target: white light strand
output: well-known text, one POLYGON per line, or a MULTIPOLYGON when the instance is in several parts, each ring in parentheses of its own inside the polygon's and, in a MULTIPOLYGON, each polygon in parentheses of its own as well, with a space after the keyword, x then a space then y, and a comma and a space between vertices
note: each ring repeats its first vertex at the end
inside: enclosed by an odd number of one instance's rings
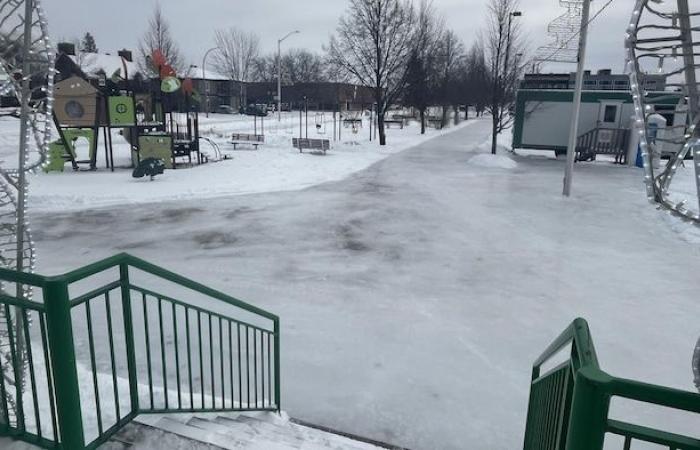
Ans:
MULTIPOLYGON (((656 60, 656 71, 668 76, 674 74, 683 78, 682 82, 674 83, 686 97, 679 96, 680 100, 676 108, 677 113, 687 103, 687 110, 695 120, 700 119, 700 111, 693 111, 688 100, 688 92, 694 90, 693 81, 688 79, 688 71, 695 71, 696 67, 685 66, 684 56, 690 56, 691 61, 696 57, 698 43, 692 42, 684 51, 683 34, 679 24, 681 16, 678 11, 663 12, 652 9, 648 4, 649 0, 635 0, 633 12, 625 37, 627 56, 626 69, 629 73, 636 123, 644 125, 640 130, 640 146, 644 169, 644 179, 647 197, 650 202, 655 203, 677 215, 695 222, 700 221, 700 206, 695 211, 687 206, 688 201, 672 201, 670 193, 671 185, 680 164, 689 152, 693 152, 696 175, 700 174, 700 148, 695 133, 695 125, 691 125, 683 137, 684 141, 665 167, 655 173, 653 151, 653 145, 660 145, 665 142, 673 143, 668 139, 663 139, 655 143, 650 140, 649 118, 654 111, 654 100, 643 89, 639 82, 647 68, 642 66, 642 60, 656 60), (667 29, 679 32, 671 42, 666 35, 639 36, 644 33, 661 29, 667 29), (663 67, 667 56, 672 57, 679 68, 666 74, 663 67), (671 55, 667 53, 671 49, 671 55)), ((696 179, 698 188, 698 197, 693 204, 700 205, 700 181, 696 179)), ((691 19, 695 13, 690 12, 689 16, 685 19, 691 19)))

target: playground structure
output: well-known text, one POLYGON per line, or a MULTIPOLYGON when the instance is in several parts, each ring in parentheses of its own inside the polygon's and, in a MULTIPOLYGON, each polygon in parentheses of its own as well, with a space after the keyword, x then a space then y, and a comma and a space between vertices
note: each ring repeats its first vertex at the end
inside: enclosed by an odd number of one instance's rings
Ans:
POLYGON ((80 170, 82 165, 88 165, 87 170, 96 170, 100 135, 102 130, 106 168, 115 170, 112 129, 122 129, 121 135, 131 146, 131 165, 135 167, 142 158, 161 158, 168 169, 177 168, 185 157, 188 165, 201 164, 208 159, 200 153, 199 119, 191 81, 187 79, 181 82, 160 55, 154 55, 153 60, 160 61, 161 72, 159 78, 148 84, 148 92, 134 92, 126 82, 121 85, 113 81, 106 81, 97 87, 79 76, 73 76, 56 84, 56 107, 52 117, 60 139, 51 144, 50 151, 54 161, 44 167, 44 171, 63 171, 65 162, 70 160, 73 170, 80 170), (87 159, 80 159, 76 147, 81 138, 87 141, 89 150, 87 159))
POLYGON ((626 43, 628 55, 627 68, 630 73, 630 85, 635 108, 635 117, 641 140, 641 152, 645 173, 646 190, 649 201, 695 223, 700 223, 700 127, 700 93, 698 89, 697 70, 699 65, 696 61, 699 50, 700 42, 694 41, 693 33, 696 29, 700 10, 690 10, 688 0, 660 3, 647 0, 636 0, 631 21, 627 30, 626 43), (643 72, 655 71, 666 78, 668 86, 684 95, 676 111, 688 117, 681 123, 675 123, 661 132, 653 122, 655 104, 665 100, 664 96, 650 97, 640 83, 643 72), (693 157, 695 186, 697 194, 694 199, 679 199, 671 189, 677 171, 688 155, 693 157), (660 154, 659 145, 672 145, 681 149, 672 153, 665 167, 655 168, 655 155, 660 154))

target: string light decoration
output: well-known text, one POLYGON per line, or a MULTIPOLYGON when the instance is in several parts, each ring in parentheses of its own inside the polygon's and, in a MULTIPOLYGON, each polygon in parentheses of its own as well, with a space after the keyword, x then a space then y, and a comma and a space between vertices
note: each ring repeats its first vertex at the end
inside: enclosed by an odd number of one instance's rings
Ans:
MULTIPOLYGON (((53 90, 55 70, 55 54, 49 38, 46 18, 38 0, 3 0, 0 5, 0 96, 14 95, 20 104, 18 160, 16 166, 0 166, 0 267, 31 273, 35 268, 35 249, 27 216, 28 175, 47 163, 48 147, 52 134, 51 120, 53 104, 53 90)), ((0 412, 0 423, 16 426, 18 419, 16 395, 21 395, 25 387, 25 374, 28 362, 25 325, 30 326, 31 318, 26 311, 19 308, 0 308, 0 357, 2 361, 4 390, 9 409, 5 418, 5 412, 0 412), (19 365, 18 370, 12 370, 19 365)), ((20 298, 31 299, 33 290, 27 286, 2 283, 0 287, 2 293, 20 298)))
POLYGON ((666 1, 658 0, 635 0, 634 10, 626 34, 627 61, 626 66, 630 79, 630 85, 634 102, 636 123, 641 140, 641 153, 644 166, 644 178, 648 200, 685 219, 700 224, 700 129, 697 124, 700 119, 700 101, 697 80, 699 42, 693 41, 693 22, 700 18, 700 10, 690 11, 687 0, 666 1), (696 196, 694 200, 671 190, 673 180, 688 155, 693 156, 693 162, 696 196), (649 119, 656 111, 655 105, 671 101, 677 101, 674 124, 655 136, 649 119), (650 96, 641 82, 645 73, 655 73, 665 78, 668 94, 650 96), (655 156, 662 152, 672 153, 666 165, 655 168, 655 156))
POLYGON ((552 42, 544 46, 539 47, 536 52, 535 60, 543 62, 553 62, 576 63, 579 49, 579 39, 576 39, 580 32, 582 15, 583 4, 584 0, 559 0, 560 7, 567 9, 565 13, 555 19, 548 25, 547 30, 548 35, 552 38, 552 42))

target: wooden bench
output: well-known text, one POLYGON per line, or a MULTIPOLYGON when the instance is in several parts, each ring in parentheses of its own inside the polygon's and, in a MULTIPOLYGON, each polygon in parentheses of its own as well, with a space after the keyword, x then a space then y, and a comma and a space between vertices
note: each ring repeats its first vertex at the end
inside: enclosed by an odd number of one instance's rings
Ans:
POLYGON ((303 153, 303 149, 322 151, 325 155, 330 148, 330 141, 326 139, 292 138, 292 143, 294 147, 299 149, 300 153, 303 153))
POLYGON ((400 119, 385 119, 384 123, 387 127, 388 128, 394 125, 398 125, 402 130, 404 127, 404 120, 400 119))
POLYGON ((441 118, 429 117, 427 119, 426 117, 426 122, 429 127, 432 127, 439 130, 442 129, 442 125, 443 123, 441 118))
POLYGON ((236 151, 236 145, 251 145, 257 150, 259 145, 265 144, 265 135, 249 134, 233 133, 231 139, 231 143, 236 151))

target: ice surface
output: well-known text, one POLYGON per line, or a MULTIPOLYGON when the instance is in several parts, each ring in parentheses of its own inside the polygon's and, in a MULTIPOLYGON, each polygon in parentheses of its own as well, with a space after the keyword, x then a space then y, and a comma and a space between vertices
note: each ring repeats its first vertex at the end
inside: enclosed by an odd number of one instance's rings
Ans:
MULTIPOLYGON (((469 163, 488 138, 488 122, 480 122, 391 156, 349 176, 301 190, 92 208, 65 212, 32 210, 39 255, 39 272, 58 273, 124 250, 280 314, 282 322, 283 407, 293 417, 417 449, 512 449, 522 446, 531 363, 576 315, 589 318, 602 366, 612 374, 690 390, 692 386, 691 356, 700 331, 697 270, 700 251, 691 227, 666 216, 646 203, 641 170, 598 163, 576 165, 572 199, 561 198, 564 161, 514 156, 516 168, 497 171, 469 163)), ((633 409, 625 419, 633 420, 637 414, 633 409)))

